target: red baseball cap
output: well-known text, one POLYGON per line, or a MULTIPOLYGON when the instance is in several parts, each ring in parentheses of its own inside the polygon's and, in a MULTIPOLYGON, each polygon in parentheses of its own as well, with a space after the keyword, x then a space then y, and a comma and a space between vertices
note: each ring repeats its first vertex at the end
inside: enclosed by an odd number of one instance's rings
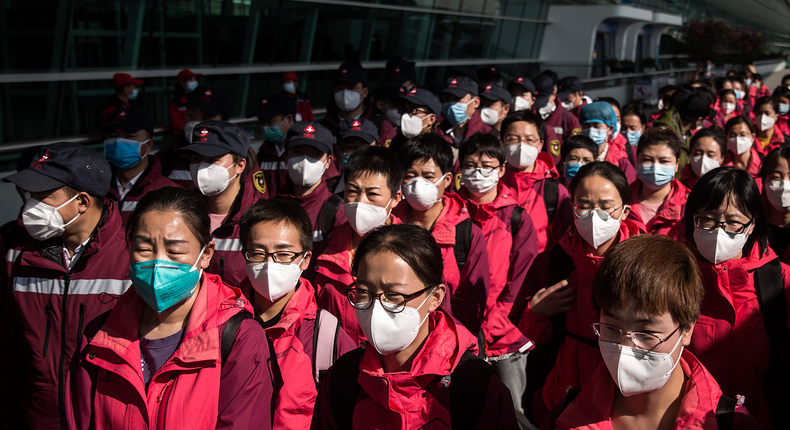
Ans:
POLYGON ((295 72, 288 72, 284 73, 281 80, 291 80, 296 81, 299 79, 298 78, 295 72))
POLYGON ((116 87, 126 85, 130 83, 132 84, 139 85, 143 84, 143 80, 138 79, 134 79, 131 75, 124 73, 116 73, 112 79, 113 85, 116 87))
POLYGON ((183 69, 185 70, 180 71, 178 75, 177 76, 177 81, 181 81, 185 79, 193 77, 195 78, 199 78, 203 76, 203 74, 198 74, 193 72, 188 69, 183 69))

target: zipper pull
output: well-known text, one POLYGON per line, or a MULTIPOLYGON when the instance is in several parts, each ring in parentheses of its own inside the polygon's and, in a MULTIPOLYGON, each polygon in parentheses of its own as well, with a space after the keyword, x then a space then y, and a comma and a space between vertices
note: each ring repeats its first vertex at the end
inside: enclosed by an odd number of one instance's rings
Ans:
POLYGON ((163 399, 165 393, 167 389, 171 384, 172 383, 172 379, 170 379, 163 387, 160 393, 157 398, 157 403, 160 403, 163 399))

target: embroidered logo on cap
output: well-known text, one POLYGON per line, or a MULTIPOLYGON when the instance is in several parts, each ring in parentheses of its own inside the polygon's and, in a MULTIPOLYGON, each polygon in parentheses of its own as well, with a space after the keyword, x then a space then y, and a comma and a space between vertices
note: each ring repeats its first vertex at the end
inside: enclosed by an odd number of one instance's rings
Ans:
POLYGON ((127 112, 125 110, 121 110, 117 116, 117 118, 125 118, 127 116, 127 112))
POLYGON ((210 132, 206 127, 203 127, 199 132, 200 135, 202 136, 206 136, 211 133, 210 132))
POLYGON ((42 167, 41 162, 48 161, 50 158, 49 152, 45 150, 45 152, 39 160, 32 163, 31 166, 37 169, 41 169, 42 167))
POLYGON ((309 125, 303 130, 307 133, 311 133, 311 134, 315 132, 315 130, 313 126, 311 125, 309 125))
POLYGON ((341 76, 346 76, 348 74, 348 70, 346 69, 342 69, 341 72, 341 76))
POLYGON ((210 90, 206 90, 204 93, 205 96, 210 97, 212 96, 212 91, 210 90))
POLYGON ((492 88, 492 84, 491 86, 490 84, 486 86, 484 92, 489 93, 492 88))
POLYGON ((394 69, 394 73, 397 74, 401 73, 400 72, 400 68, 398 67, 397 67, 394 69))
POLYGON ((413 96, 417 95, 417 90, 416 88, 412 88, 409 93, 409 96, 413 96))
POLYGON ((523 77, 518 77, 516 80, 516 82, 521 83, 523 83, 524 79, 523 77))
POLYGON ((403 96, 405 94, 406 90, 406 88, 402 86, 398 89, 400 95, 403 96))
POLYGON ((361 127, 362 125, 360 121, 356 120, 351 124, 351 129, 354 130, 360 130, 361 132, 361 127))
POLYGON ((457 79, 453 78, 450 83, 449 86, 450 87, 456 87, 458 82, 457 79))
POLYGON ((261 107, 265 107, 265 106, 268 102, 269 101, 265 98, 264 97, 261 101, 261 107))

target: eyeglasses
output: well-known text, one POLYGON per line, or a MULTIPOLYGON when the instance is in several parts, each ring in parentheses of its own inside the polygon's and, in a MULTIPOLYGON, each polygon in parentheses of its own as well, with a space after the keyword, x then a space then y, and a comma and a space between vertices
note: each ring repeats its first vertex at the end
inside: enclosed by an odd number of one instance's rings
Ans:
POLYGON ((748 227, 752 223, 753 219, 750 219, 748 223, 743 223, 731 220, 721 222, 708 217, 703 217, 695 216, 694 219, 696 227, 707 231, 712 231, 718 228, 722 228, 723 226, 724 231, 731 233, 743 233, 748 227))
POLYGON ((406 295, 395 292, 386 292, 374 294, 367 290, 355 288, 355 282, 344 290, 350 303, 355 309, 365 310, 371 307, 374 299, 378 299, 384 308, 391 313, 401 313, 405 308, 407 301, 419 296, 426 292, 434 288, 434 286, 430 286, 414 293, 406 295))
POLYGON ((614 326, 602 323, 593 323, 592 326, 594 332, 603 342, 618 343, 626 337, 629 337, 636 346, 642 349, 650 351, 654 349, 672 337, 680 328, 680 325, 666 337, 662 339, 655 335, 650 333, 638 332, 626 332, 614 326))
POLYGON ((473 175, 476 171, 480 173, 483 177, 490 177, 495 171, 501 167, 501 165, 494 168, 481 167, 463 166, 462 169, 462 174, 465 176, 469 176, 473 175))
POLYGON ((583 219, 587 218, 591 215, 593 210, 597 211, 599 216, 604 220, 608 220, 609 217, 613 217, 614 212, 624 207, 625 205, 619 207, 615 207, 610 204, 604 204, 599 207, 595 207, 587 203, 578 203, 573 206, 573 210, 576 217, 583 219))
POLYGON ((279 263, 288 264, 293 262, 301 255, 305 254, 305 252, 279 251, 268 253, 264 251, 256 251, 242 250, 244 256, 247 262, 258 263, 266 262, 271 255, 274 262, 279 263))
POLYGON ((419 113, 428 114, 432 113, 427 111, 420 107, 404 108, 402 107, 398 109, 398 113, 401 115, 407 113, 412 116, 416 116, 419 113))
POLYGON ((521 138, 521 137, 513 135, 509 135, 504 138, 504 143, 510 145, 518 143, 525 143, 531 146, 534 146, 540 143, 540 139, 529 140, 521 138))

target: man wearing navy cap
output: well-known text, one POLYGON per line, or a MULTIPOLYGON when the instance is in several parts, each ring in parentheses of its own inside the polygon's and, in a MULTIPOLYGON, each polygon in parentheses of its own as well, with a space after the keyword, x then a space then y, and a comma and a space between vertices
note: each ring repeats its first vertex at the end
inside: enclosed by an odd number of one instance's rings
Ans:
POLYGON ((400 109, 401 117, 397 133, 388 146, 392 150, 397 153, 405 144, 407 140, 418 135, 430 133, 434 133, 438 134, 446 141, 452 145, 452 140, 438 129, 438 123, 441 112, 442 105, 433 93, 426 89, 418 88, 412 88, 399 97, 400 109))
POLYGON ((297 105, 292 98, 278 94, 273 96, 263 96, 254 112, 250 114, 247 118, 255 116, 263 130, 264 140, 260 147, 257 158, 267 184, 268 190, 271 195, 279 192, 286 182, 287 174, 287 168, 285 162, 285 141, 286 135, 291 126, 296 123, 297 105))
POLYGON ((446 86, 441 95, 444 119, 438 128, 451 139, 456 149, 465 138, 479 132, 485 134, 491 132, 491 127, 484 124, 477 109, 480 104, 480 99, 478 95, 478 86, 472 79, 465 76, 454 76, 446 79, 446 86))
MULTIPOLYGON (((348 121, 343 121, 340 123, 339 134, 337 139, 338 147, 336 151, 342 159, 339 164, 341 172, 346 163, 353 153, 364 147, 377 145, 379 142, 379 135, 375 126, 371 121, 363 119, 348 121)), ((334 171, 324 174, 332 191, 337 194, 343 192, 345 186, 345 182, 340 172, 336 173, 334 171)))
POLYGON ((380 136, 380 142, 381 146, 388 147, 392 139, 397 133, 396 127, 400 124, 400 111, 399 113, 400 102, 398 98, 407 91, 405 87, 395 83, 387 83, 379 86, 374 95, 374 114, 369 118, 377 128, 380 136))
POLYGON ((481 102, 481 107, 480 112, 483 123, 492 127, 491 134, 499 138, 502 122, 511 110, 512 99, 509 93, 503 87, 489 84, 482 89, 480 94, 481 102))
POLYGON ((165 187, 178 187, 179 185, 162 175, 160 162, 156 157, 147 157, 153 146, 153 123, 142 109, 134 107, 127 111, 119 110, 110 114, 109 122, 102 130, 104 134, 104 156, 111 165, 113 172, 110 189, 107 197, 115 202, 121 212, 122 222, 125 227, 132 212, 141 198, 150 192, 165 187))
POLYGON ((535 87, 531 80, 525 77, 516 77, 508 84, 507 89, 513 99, 513 111, 529 110, 534 102, 535 87))
POLYGON ((364 118, 369 118, 372 113, 367 98, 369 94, 366 78, 365 71, 358 63, 345 63, 335 72, 333 80, 334 96, 321 123, 325 127, 334 135, 337 135, 340 121, 364 118))
POLYGON ((478 86, 481 91, 489 85, 496 86, 503 86, 502 77, 499 68, 493 65, 489 65, 480 68, 477 70, 477 74, 478 86))
MULTIPOLYGON (((313 123, 300 122, 292 126, 286 139, 286 153, 288 177, 287 186, 281 190, 280 196, 292 198, 301 204, 310 218, 313 228, 313 242, 320 242, 328 238, 331 231, 346 221, 345 213, 341 210, 342 198, 331 193, 325 179, 325 175, 332 165, 333 157, 334 138, 328 130, 319 124, 313 123)), ((351 124, 360 122, 360 120, 354 120, 351 124)))
POLYGON ((535 102, 532 110, 537 113, 546 124, 546 126, 554 131, 559 140, 559 145, 550 148, 551 154, 556 159, 560 154, 560 148, 563 141, 570 137, 581 133, 581 127, 577 118, 569 112, 564 109, 561 104, 557 102, 556 93, 556 86, 550 75, 545 72, 532 80, 535 87, 535 102))
POLYGON ((143 85, 143 80, 135 79, 130 75, 125 73, 116 73, 113 77, 112 82, 115 89, 115 94, 105 107, 102 114, 102 124, 105 125, 110 113, 118 109, 127 109, 132 107, 131 102, 136 99, 139 93, 138 86, 143 85))
POLYGON ((391 83, 395 83, 408 89, 410 89, 417 86, 417 78, 415 68, 415 62, 410 62, 405 59, 405 57, 400 56, 390 59, 386 64, 386 77, 383 83, 386 84, 391 83))
POLYGON ((581 80, 578 77, 570 76, 561 79, 558 83, 558 92, 557 97, 564 109, 568 111, 578 118, 579 113, 582 107, 588 103, 584 96, 581 80))
POLYGON ((0 406, 6 428, 59 428, 66 425, 66 376, 71 359, 80 343, 84 326, 99 315, 112 309, 117 298, 129 287, 128 266, 129 257, 120 215, 114 203, 103 199, 110 189, 111 167, 98 152, 79 144, 62 142, 41 147, 28 168, 5 178, 30 194, 21 214, 21 220, 25 231, 16 235, 8 253, 16 257, 10 264, 9 288, 5 290, 0 318, 4 328, 0 337, 0 362, 7 371, 0 381, 0 406))

